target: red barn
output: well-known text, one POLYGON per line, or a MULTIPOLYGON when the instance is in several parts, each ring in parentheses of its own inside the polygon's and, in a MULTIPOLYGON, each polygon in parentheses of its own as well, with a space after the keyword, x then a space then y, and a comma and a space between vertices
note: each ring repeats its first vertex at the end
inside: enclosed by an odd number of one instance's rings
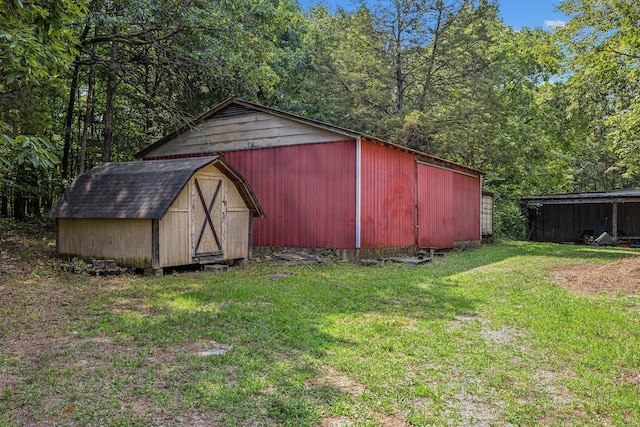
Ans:
POLYGON ((264 209, 267 218, 254 220, 253 246, 269 246, 311 248, 332 247, 353 252, 361 256, 368 252, 381 253, 382 249, 400 249, 429 247, 446 248, 480 242, 481 172, 474 169, 350 130, 238 99, 229 99, 198 117, 192 125, 173 132, 136 155, 145 160, 220 155, 246 178, 264 209))

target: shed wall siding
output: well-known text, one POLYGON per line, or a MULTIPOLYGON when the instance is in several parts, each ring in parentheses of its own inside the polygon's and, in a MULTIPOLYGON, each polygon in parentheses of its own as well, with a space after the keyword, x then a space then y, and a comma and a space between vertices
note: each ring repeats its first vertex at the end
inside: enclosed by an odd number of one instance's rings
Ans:
POLYGON ((237 188, 233 182, 211 164, 196 173, 183 190, 160 222, 160 266, 163 267, 192 264, 194 255, 194 246, 201 229, 204 218, 200 216, 197 224, 193 222, 193 209, 194 202, 199 208, 201 203, 194 183, 196 178, 201 180, 208 179, 220 180, 224 183, 219 196, 223 202, 215 206, 221 206, 220 212, 211 212, 212 218, 223 217, 220 237, 223 246, 221 259, 235 259, 246 258, 248 254, 249 218, 251 213, 237 188))
MULTIPOLYGON (((579 241, 583 231, 590 231, 592 234, 597 220, 603 218, 608 218, 607 227, 607 232, 611 234, 612 216, 612 205, 603 203, 585 204, 553 205, 545 205, 540 207, 539 211, 532 210, 530 213, 530 219, 534 225, 534 234, 531 236, 533 240, 549 242, 572 242, 579 241)), ((618 226, 619 230, 625 231, 626 226, 619 221, 618 226)), ((619 219, 621 213, 619 208, 619 219)))
POLYGON ((410 154, 369 142, 363 141, 361 146, 362 164, 361 180, 362 190, 361 225, 361 248, 405 247, 415 245, 415 166, 414 157, 410 154))
POLYGON ((634 202, 628 203, 618 203, 618 231, 626 236, 640 237, 640 203, 634 202))
POLYGON ((419 247, 452 248, 457 241, 475 241, 480 240, 480 201, 481 193, 479 177, 472 177, 444 169, 418 164, 417 168, 418 184, 418 201, 419 247))
MULTIPOLYGON (((582 204, 565 204, 543 205, 538 210, 530 209, 529 216, 530 238, 535 241, 558 242, 570 242, 579 241, 583 232, 588 231, 593 232, 596 221, 603 218, 608 218, 606 232, 613 234, 612 226, 613 222, 613 209, 611 203, 584 203, 582 204)), ((640 237, 640 203, 634 202, 618 202, 617 228, 619 236, 640 237)))
POLYGON ((68 219, 60 218, 58 222, 58 250, 60 254, 71 255, 86 258, 98 258, 113 259, 122 265, 127 265, 135 267, 152 267, 152 227, 150 219, 68 219))
POLYGON ((191 263, 191 232, 190 221, 191 213, 189 185, 187 185, 180 194, 166 214, 159 222, 159 242, 160 266, 163 267, 171 266, 186 265, 191 263))
POLYGON ((308 125, 261 112, 250 112, 252 113, 222 117, 214 117, 205 121, 195 128, 184 133, 146 154, 145 158, 230 151, 281 146, 286 146, 338 141, 346 137, 308 125))
POLYGON ((227 152, 224 156, 225 160, 241 173, 246 178, 264 209, 266 218, 254 220, 253 244, 257 246, 314 247, 320 248, 331 246, 342 249, 355 249, 355 174, 356 150, 354 142, 335 142, 227 152))

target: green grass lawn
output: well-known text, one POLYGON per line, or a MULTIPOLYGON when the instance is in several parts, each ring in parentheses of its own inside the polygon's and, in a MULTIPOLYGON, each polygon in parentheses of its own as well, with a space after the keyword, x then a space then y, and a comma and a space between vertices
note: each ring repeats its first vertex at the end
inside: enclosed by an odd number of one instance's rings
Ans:
POLYGON ((416 267, 396 265, 361 267, 342 262, 320 267, 280 267, 264 262, 218 274, 198 272, 152 277, 128 276, 103 278, 63 272, 51 258, 0 282, 0 425, 218 426, 273 425, 371 426, 436 425, 484 426, 535 425, 640 425, 640 297, 584 295, 569 292, 554 281, 549 268, 585 262, 604 263, 640 253, 629 250, 528 243, 501 243, 470 251, 451 253, 429 265, 416 267), (201 356, 196 354, 219 343, 233 346, 225 355, 201 356))

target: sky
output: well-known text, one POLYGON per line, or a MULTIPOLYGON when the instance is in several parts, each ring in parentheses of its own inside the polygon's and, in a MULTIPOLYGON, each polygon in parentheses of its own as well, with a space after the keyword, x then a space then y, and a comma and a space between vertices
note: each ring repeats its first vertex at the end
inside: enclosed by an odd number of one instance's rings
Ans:
MULTIPOLYGON (((500 7, 500 14, 504 22, 509 25, 518 30, 525 26, 532 27, 536 27, 549 28, 560 25, 568 19, 565 15, 555 11, 555 7, 561 0, 498 0, 500 7)), ((299 0, 299 4, 306 9, 320 2, 330 7, 334 8, 341 7, 348 10, 353 10, 355 2, 351 0, 299 0)))

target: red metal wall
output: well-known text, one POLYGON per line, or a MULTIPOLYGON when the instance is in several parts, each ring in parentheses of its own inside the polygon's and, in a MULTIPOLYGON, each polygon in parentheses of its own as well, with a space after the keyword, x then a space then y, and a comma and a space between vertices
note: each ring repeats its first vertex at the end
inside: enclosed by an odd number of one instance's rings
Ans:
POLYGON ((415 245, 415 163, 413 155, 397 150, 362 140, 361 147, 361 248, 401 247, 415 245))
POLYGON ((472 177, 444 169, 418 164, 417 168, 418 186, 418 214, 419 234, 418 243, 420 247, 452 248, 455 241, 480 240, 480 201, 481 193, 479 177, 472 177))
POLYGON ((331 246, 342 249, 355 249, 355 187, 356 143, 344 142, 300 145, 228 152, 223 157, 247 179, 267 215, 265 219, 255 219, 253 243, 257 246, 315 247, 320 248, 331 246))

